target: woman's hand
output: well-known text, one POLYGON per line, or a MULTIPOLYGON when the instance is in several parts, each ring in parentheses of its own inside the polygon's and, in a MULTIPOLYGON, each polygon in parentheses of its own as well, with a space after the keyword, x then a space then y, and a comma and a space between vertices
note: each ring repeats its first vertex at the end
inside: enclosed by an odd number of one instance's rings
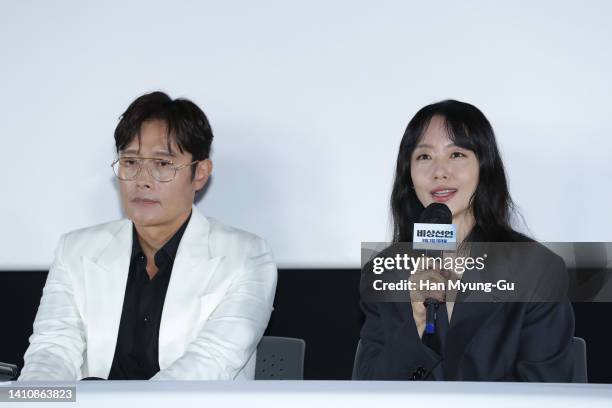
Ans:
POLYGON ((442 302, 446 301, 446 289, 448 281, 456 279, 457 275, 452 271, 441 269, 429 269, 425 270, 418 270, 408 279, 412 282, 415 282, 416 289, 410 291, 410 296, 413 312, 413 316, 419 336, 421 337, 425 328, 426 314, 426 309, 423 303, 427 298, 432 298, 442 302))

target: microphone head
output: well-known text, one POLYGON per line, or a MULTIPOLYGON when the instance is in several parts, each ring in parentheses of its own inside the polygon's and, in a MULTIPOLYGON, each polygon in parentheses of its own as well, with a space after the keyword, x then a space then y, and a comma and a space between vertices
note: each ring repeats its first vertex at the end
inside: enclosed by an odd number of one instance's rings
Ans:
POLYGON ((419 223, 440 224, 452 224, 452 214, 448 206, 442 203, 432 203, 421 212, 419 219, 419 223))

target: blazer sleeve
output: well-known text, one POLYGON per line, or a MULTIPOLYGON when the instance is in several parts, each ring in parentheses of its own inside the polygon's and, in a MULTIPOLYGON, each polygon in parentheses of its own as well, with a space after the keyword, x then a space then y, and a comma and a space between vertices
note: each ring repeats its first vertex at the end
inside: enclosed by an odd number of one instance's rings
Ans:
POLYGON ((64 261, 64 251, 66 236, 61 238, 55 253, 54 261, 49 272, 33 326, 33 334, 29 337, 30 344, 24 356, 24 366, 18 381, 74 381, 80 379, 83 360, 83 354, 86 348, 84 324, 75 302, 74 289, 74 283, 71 274, 64 261))
POLYGON ((230 287, 222 300, 205 323, 194 341, 188 345, 184 354, 168 367, 158 372, 151 380, 233 380, 252 356, 267 326, 271 314, 277 279, 277 272, 271 249, 265 241, 257 237, 249 250, 242 270, 230 287))
MULTIPOLYGON (((420 380, 433 370, 438 362, 427 352, 418 335, 412 316, 411 306, 409 302, 400 305, 408 310, 404 313, 393 317, 398 319, 397 324, 389 324, 388 327, 393 327, 392 332, 386 334, 379 304, 375 303, 361 302, 361 306, 365 316, 365 322, 361 331, 361 343, 356 363, 357 367, 356 376, 358 380, 420 380)), ((434 379, 433 373, 428 379, 434 379)))
MULTIPOLYGON (((552 302, 534 302, 527 305, 521 330, 519 347, 516 368, 519 379, 523 381, 536 382, 572 382, 574 368, 572 343, 574 332, 574 311, 568 300, 552 302)), ((563 260, 555 254, 538 285, 540 287, 539 294, 545 292, 556 298, 561 298, 560 294, 566 294, 568 281, 567 273, 563 260)))

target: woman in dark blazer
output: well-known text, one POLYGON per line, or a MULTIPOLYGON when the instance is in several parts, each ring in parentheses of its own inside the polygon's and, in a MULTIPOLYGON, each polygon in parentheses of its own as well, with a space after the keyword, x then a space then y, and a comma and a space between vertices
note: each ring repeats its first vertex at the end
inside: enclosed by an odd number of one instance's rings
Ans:
MULTIPOLYGON (((361 302, 365 316, 356 368, 356 379, 389 380, 536 381, 570 382, 573 374, 572 351, 571 347, 574 330, 574 317, 571 305, 568 301, 476 302, 455 302, 453 308, 448 310, 451 317, 441 347, 434 349, 422 342, 425 308, 421 302, 361 302)), ((533 271, 535 286, 554 286, 563 291, 567 283, 563 260, 541 245, 512 229, 510 221, 513 209, 503 165, 491 125, 482 112, 472 105, 452 100, 448 100, 423 107, 409 123, 400 145, 391 202, 394 224, 394 242, 412 242, 413 225, 425 207, 436 202, 445 204, 451 209, 453 224, 457 225, 457 239, 459 243, 480 242, 531 242, 529 248, 530 256, 509 249, 497 266, 492 259, 486 270, 497 267, 514 271, 533 271)), ((471 275, 467 271, 461 280, 469 280, 471 275)))

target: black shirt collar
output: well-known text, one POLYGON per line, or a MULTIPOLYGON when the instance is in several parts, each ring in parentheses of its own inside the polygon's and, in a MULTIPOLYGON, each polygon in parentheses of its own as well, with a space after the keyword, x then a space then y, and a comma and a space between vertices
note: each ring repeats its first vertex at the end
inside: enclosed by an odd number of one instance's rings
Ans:
MULTIPOLYGON (((190 212, 189 216, 173 236, 168 240, 164 246, 157 251, 155 255, 155 262, 158 267, 161 262, 161 257, 165 257, 170 260, 174 261, 180 242, 190 220, 192 213, 190 212)), ((134 224, 132 223, 133 228, 132 249, 132 254, 131 259, 134 260, 137 256, 144 255, 144 253, 140 245, 137 232, 134 224)))

